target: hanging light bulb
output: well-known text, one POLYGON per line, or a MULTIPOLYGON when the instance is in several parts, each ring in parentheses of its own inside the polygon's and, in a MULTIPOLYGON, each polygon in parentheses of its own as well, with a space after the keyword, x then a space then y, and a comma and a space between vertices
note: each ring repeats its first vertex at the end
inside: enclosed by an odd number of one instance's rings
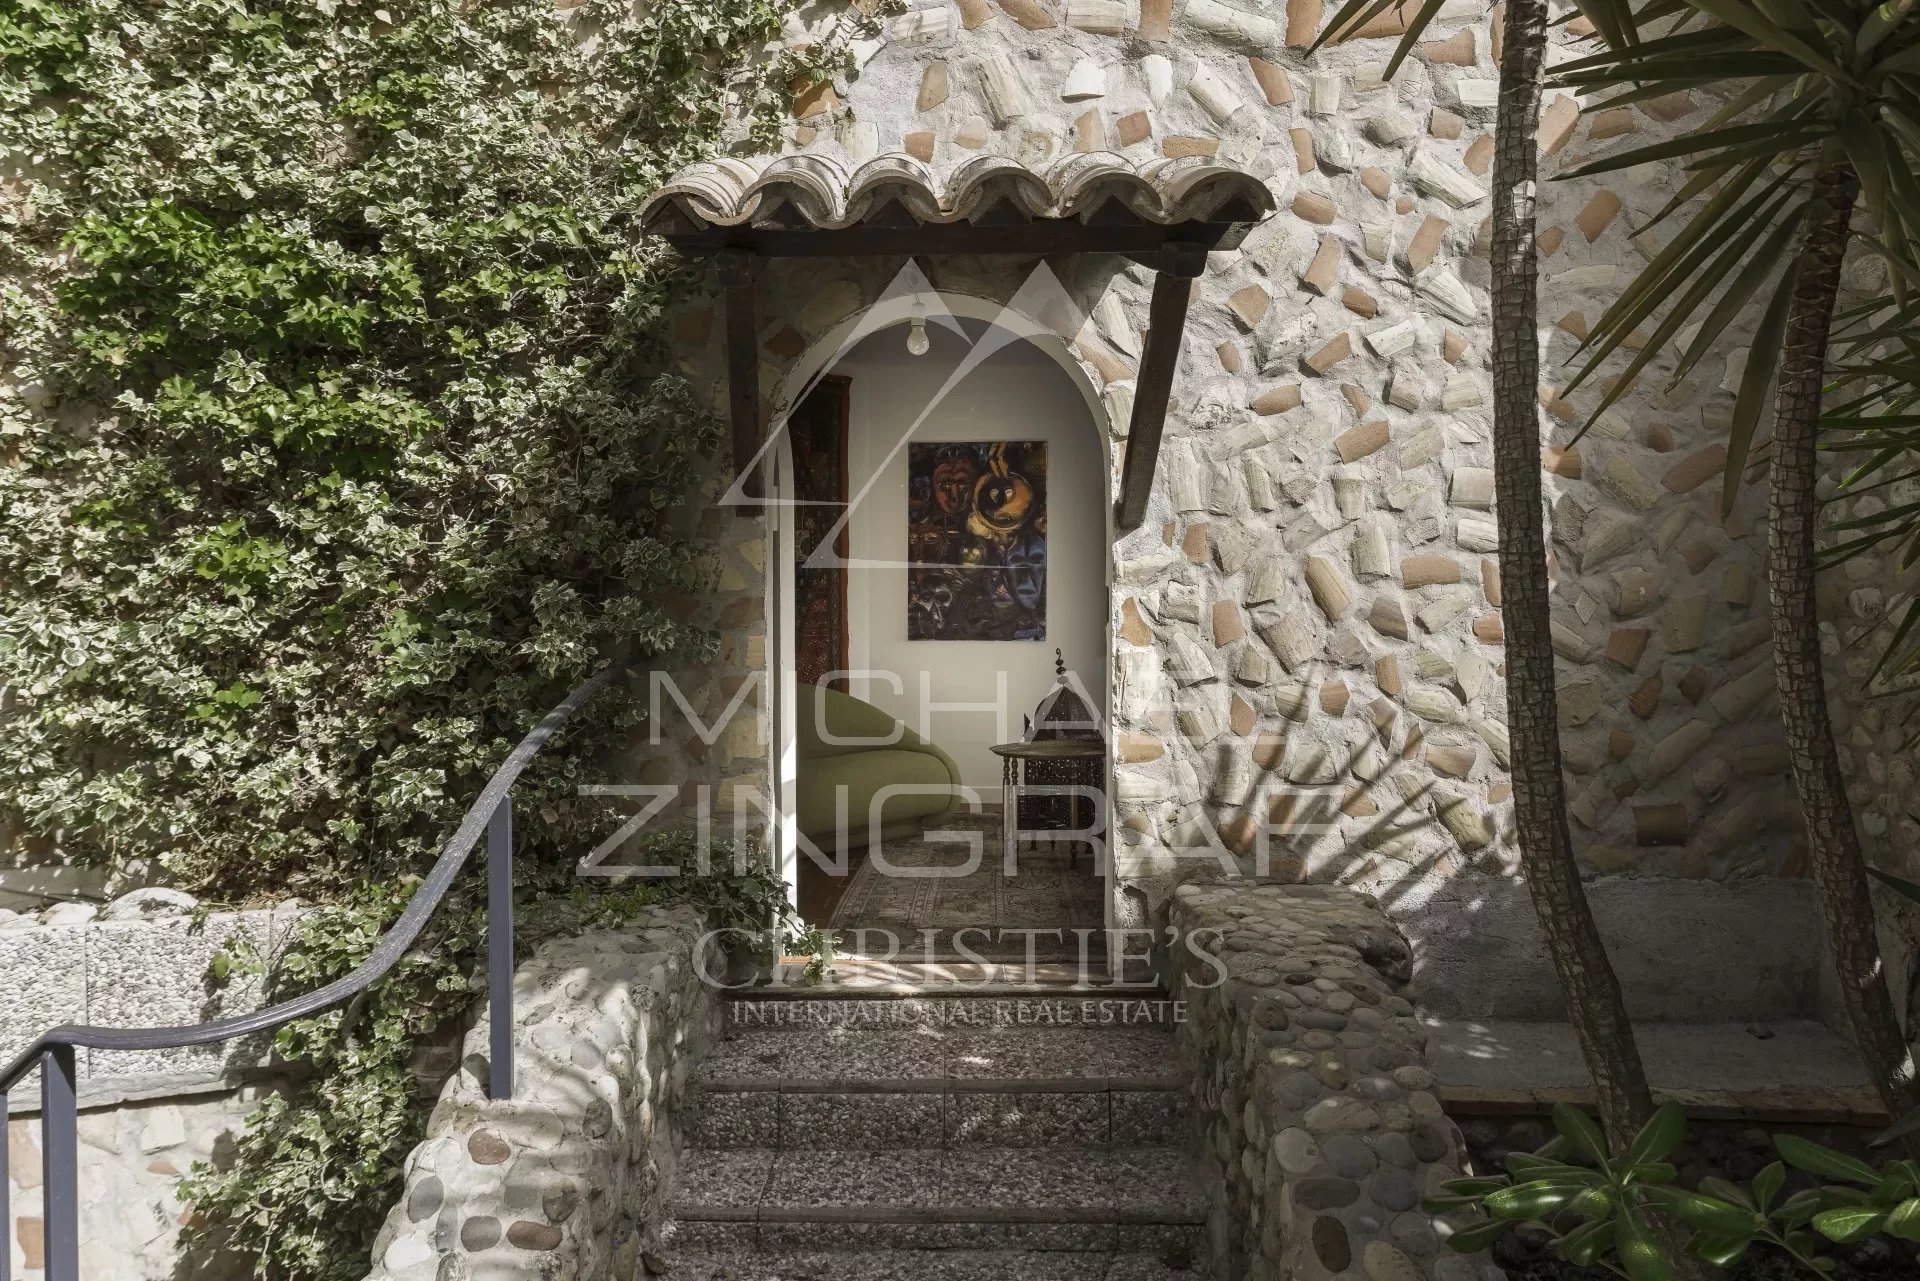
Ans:
POLYGON ((917 307, 909 322, 909 331, 906 341, 906 347, 909 353, 916 356, 925 356, 930 349, 930 339, 927 332, 925 316, 917 307))

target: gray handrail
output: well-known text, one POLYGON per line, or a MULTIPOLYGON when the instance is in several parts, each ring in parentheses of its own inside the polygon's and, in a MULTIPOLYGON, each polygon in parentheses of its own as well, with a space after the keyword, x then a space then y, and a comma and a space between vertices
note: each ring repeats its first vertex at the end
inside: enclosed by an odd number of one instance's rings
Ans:
MULTIPOLYGON (((210 1044, 271 1030, 344 1003, 384 976, 412 946, 484 833, 489 834, 489 990, 494 1022, 488 1094, 499 1099, 511 1093, 511 789, 528 764, 554 735, 625 667, 613 663, 598 670, 555 707, 511 751, 486 784, 396 921, 367 958, 348 974, 306 994, 252 1013, 186 1026, 112 1028, 65 1023, 42 1034, 0 1072, 0 1171, 5 1167, 6 1094, 31 1070, 42 1070, 43 1159, 46 1165, 45 1259, 47 1281, 77 1281, 75 1049, 143 1050, 179 1048, 210 1044)), ((4 1180, 0 1180, 0 1234, 12 1232, 4 1180)), ((0 1243, 0 1281, 8 1281, 11 1259, 0 1243)))

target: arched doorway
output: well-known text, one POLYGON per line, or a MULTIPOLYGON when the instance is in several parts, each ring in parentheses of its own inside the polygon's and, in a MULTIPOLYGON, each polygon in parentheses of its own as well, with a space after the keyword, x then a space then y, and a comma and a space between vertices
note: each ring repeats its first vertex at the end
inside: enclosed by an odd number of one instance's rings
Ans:
MULTIPOLYGON (((1056 685, 1056 651, 1098 720, 1111 706, 1112 461, 1107 412, 1086 373, 1059 337, 998 304, 965 295, 924 293, 885 301, 826 335, 794 367, 779 402, 803 428, 779 432, 770 460, 769 637, 773 786, 780 820, 779 861, 795 901, 809 922, 843 928, 891 923, 911 946, 925 948, 924 928, 948 931, 936 944, 945 953, 954 927, 999 925, 1017 949, 1061 960, 1090 950, 1072 931, 1083 927, 1098 965, 1113 918, 1110 860, 1023 844, 1015 876, 995 883, 987 870, 1000 862, 1001 761, 990 748, 1024 736, 1024 722, 1056 685), (841 785, 846 762, 820 766, 817 728, 830 728, 817 695, 795 678, 797 666, 819 679, 819 655, 795 650, 817 642, 812 623, 797 617, 796 602, 818 610, 822 597, 845 600, 847 674, 832 683, 880 716, 861 728, 880 741, 900 727, 947 759, 954 779, 985 814, 949 816, 925 835, 888 824, 877 849, 853 841, 838 851, 806 836, 820 821, 822 787, 841 785), (939 573, 916 573, 910 543, 940 503, 932 488, 1003 465, 1015 473, 1038 464, 1044 469, 1044 526, 1009 556, 1017 569, 995 595, 944 590, 939 573), (821 399, 844 406, 845 517, 821 555, 822 520, 793 502, 833 469, 832 461, 795 455, 822 446, 821 399), (987 867, 936 886, 897 870, 933 859, 946 869, 966 864, 969 839, 987 867), (796 592, 810 565, 842 565, 838 590, 796 592), (1058 942, 1022 936, 1051 924, 1064 931, 1058 942)), ((983 949, 976 932, 966 940, 975 950, 1004 956, 1003 940, 983 949)), ((1111 796, 1110 762, 1098 779, 1103 796, 1111 796)), ((1109 830, 1110 804, 1093 825, 1109 830)))

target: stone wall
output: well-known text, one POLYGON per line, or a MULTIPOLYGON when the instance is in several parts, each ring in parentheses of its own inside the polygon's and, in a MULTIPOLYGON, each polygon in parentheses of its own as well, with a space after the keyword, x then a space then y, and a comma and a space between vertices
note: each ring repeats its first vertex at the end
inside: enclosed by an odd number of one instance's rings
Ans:
MULTIPOLYGON (((57 904, 35 915, 12 915, 0 921, 0 973, 21 978, 0 986, 0 1064, 10 1060, 39 1034, 63 1022, 118 1027, 185 1026, 258 1009, 264 1002, 264 978, 255 967, 236 963, 222 980, 212 976, 215 955, 272 957, 288 937, 302 909, 294 899, 274 909, 200 912, 194 898, 177 891, 145 888, 125 895, 101 909, 82 903, 57 904)), ((266 1037, 207 1046, 151 1051, 79 1050, 76 1064, 80 1101, 157 1096, 237 1082, 269 1060, 266 1037)), ((15 1111, 38 1106, 37 1076, 10 1100, 15 1111)))
MULTIPOLYGON (((1213 254, 1195 290, 1148 521, 1116 544, 1110 599, 1123 921, 1162 908, 1172 884, 1231 855, 1285 877, 1353 884, 1405 915, 1448 880, 1493 887, 1516 877, 1490 445, 1487 223, 1498 34, 1484 2, 1451 0, 1392 82, 1382 76, 1399 31, 1394 14, 1309 59, 1304 50, 1334 7, 1310 0, 1259 6, 1192 0, 940 0, 918 4, 856 50, 857 70, 797 98, 781 149, 824 154, 852 167, 882 152, 907 152, 941 175, 979 154, 1007 154, 1038 167, 1075 151, 1220 158, 1267 181, 1280 210, 1236 251, 1213 254)), ((1555 644, 1576 845, 1589 876, 1713 881, 1801 877, 1805 858, 1771 689, 1760 486, 1745 484, 1723 519, 1721 443, 1744 354, 1739 324, 1688 378, 1666 390, 1667 356, 1576 445, 1572 436, 1598 405, 1598 382, 1567 393, 1568 360, 1590 323, 1675 225, 1633 234, 1674 189, 1674 170, 1647 166, 1542 186, 1543 463, 1553 550, 1555 644)), ((1121 260, 1086 255, 1049 259, 923 259, 933 287, 1020 311, 1103 400, 1121 454, 1151 277, 1121 260)), ((880 300, 901 262, 823 259, 769 263, 762 284, 762 386, 777 411, 848 320, 880 300)), ((1540 120, 1546 173, 1701 126, 1716 104, 1702 92, 1595 111, 1555 90, 1540 120)), ((726 394, 712 302, 692 296, 682 304, 683 368, 718 409, 726 394)), ((1863 715, 1851 730, 1869 833, 1886 826, 1887 727, 1863 715)), ((1555 27, 1555 61, 1577 55, 1587 31, 1579 19, 1555 27)), ((1829 601, 1855 616, 1879 607, 1863 587, 1829 601)), ((1739 913, 1726 912, 1726 942, 1744 934, 1739 913)))
MULTIPOLYGON (((178 1181, 195 1161, 210 1158, 243 1129, 262 1089, 273 1087, 267 1043, 262 1039, 189 1049, 128 1052, 81 1050, 76 1062, 79 1097, 81 1267, 85 1275, 113 1281, 209 1281, 248 1272, 231 1260, 195 1260, 176 1254, 184 1206, 177 1196, 178 1181)), ((198 913, 195 899, 176 891, 144 888, 99 907, 76 902, 52 905, 32 914, 0 913, 0 1002, 0 1062, 9 1061, 39 1034, 63 1022, 122 1027, 188 1025, 257 1009, 264 1003, 261 977, 243 964, 217 982, 209 969, 215 953, 272 955, 287 937, 301 910, 293 900, 272 910, 198 913)), ((7 1171, 14 1222, 5 1230, 17 1277, 30 1281, 41 1274, 43 1214, 38 1077, 34 1073, 10 1094, 7 1171)))
POLYGON ((465 1041, 462 1067, 447 1084, 430 1120, 427 1137, 407 1160, 405 1191, 377 1238, 369 1281, 436 1281, 447 1276, 490 1278, 549 1276, 593 1281, 638 1276, 637 1262, 650 1248, 677 1145, 671 1117, 692 1068, 717 1030, 718 1007, 695 967, 702 925, 691 910, 660 908, 624 927, 548 942, 517 969, 515 980, 516 1087, 513 1099, 496 1103, 485 1096, 489 1023, 484 1013, 465 1041))
MULTIPOLYGON (((80 1270, 89 1281, 236 1281, 252 1275, 251 1260, 189 1257, 178 1252, 178 1238, 188 1209, 178 1196, 178 1183, 195 1162, 211 1160, 238 1137, 259 1100, 256 1090, 249 1088, 135 1101, 123 1100, 82 1110, 79 1120, 80 1270)), ((8 1174, 13 1222, 7 1233, 15 1279, 37 1281, 44 1276, 44 1195, 39 1121, 22 1118, 8 1124, 8 1174)))
POLYGON ((1412 953, 1372 900, 1331 886, 1187 884, 1174 893, 1170 920, 1179 933, 1174 997, 1187 1003, 1180 1045, 1192 1083, 1192 1113, 1212 1199, 1210 1233, 1215 1276, 1254 1281, 1321 1281, 1363 1275, 1375 1281, 1500 1281, 1501 1273, 1482 1257, 1454 1254, 1440 1240, 1446 1228, 1419 1210, 1419 1199, 1461 1172, 1465 1149, 1459 1130, 1442 1112, 1424 1056, 1425 1038, 1405 993, 1412 953))

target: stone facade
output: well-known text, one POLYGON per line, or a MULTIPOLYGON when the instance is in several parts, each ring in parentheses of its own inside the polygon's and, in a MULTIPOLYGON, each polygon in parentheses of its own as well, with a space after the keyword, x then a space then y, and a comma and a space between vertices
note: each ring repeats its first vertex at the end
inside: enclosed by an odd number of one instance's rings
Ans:
MULTIPOLYGON (((125 1100, 82 1111, 79 1120, 80 1270, 91 1281, 228 1281, 251 1275, 251 1265, 226 1256, 207 1259, 181 1254, 177 1243, 188 1208, 178 1197, 179 1180, 197 1162, 210 1160, 244 1130, 246 1119, 259 1104, 256 1090, 249 1088, 138 1101, 125 1100)), ((44 1195, 38 1120, 21 1118, 8 1124, 8 1175, 13 1219, 8 1236, 15 1278, 36 1281, 44 1275, 44 1195)))
POLYGON ((1502 1274, 1483 1258, 1451 1253, 1440 1240, 1447 1227, 1421 1212, 1418 1201, 1461 1172, 1466 1148, 1457 1127, 1443 1114, 1424 1055, 1425 1038, 1404 988, 1411 969, 1411 950, 1374 903, 1344 890, 1324 886, 1188 884, 1175 891, 1170 920, 1187 945, 1178 947, 1174 997, 1187 1003, 1180 1036, 1200 1154, 1210 1183, 1212 1252, 1216 1275, 1259 1281, 1315 1281, 1364 1276, 1370 1281, 1498 1281, 1502 1274))
MULTIPOLYGON (((1452 0, 1391 82, 1382 78, 1401 20, 1386 14, 1357 37, 1305 55, 1333 6, 1313 0, 1258 6, 1195 0, 937 0, 889 19, 881 36, 855 47, 857 69, 796 99, 782 148, 829 155, 851 169, 880 153, 906 152, 940 175, 984 152, 1038 166, 1073 150, 1220 158, 1265 180, 1280 209, 1237 250, 1213 254, 1195 290, 1148 521, 1115 545, 1110 610, 1121 923, 1161 910, 1174 883, 1233 858, 1279 876, 1340 881, 1377 894, 1395 915, 1414 913, 1441 883, 1510 884, 1516 876, 1490 444, 1488 228, 1497 32, 1484 3, 1452 0)), ((1802 877, 1804 853, 1774 701, 1765 600, 1762 486, 1748 483, 1722 518, 1723 437, 1744 356, 1740 326, 1677 387, 1662 389, 1669 357, 1576 443, 1602 380, 1567 393, 1571 357, 1589 325, 1672 226, 1633 234, 1673 191, 1673 170, 1648 166, 1541 187, 1543 435, 1562 725, 1577 848, 1590 876, 1718 881, 1802 877)), ((1103 407, 1117 476, 1147 311, 1150 273, 1116 258, 924 258, 931 288, 1019 312, 1103 407)), ((775 414, 902 268, 894 259, 770 261, 761 282, 762 387, 775 414)), ((1699 127, 1716 103, 1703 92, 1591 112, 1558 90, 1543 105, 1540 143, 1546 173, 1699 127)), ((1916 826, 1883 785, 1900 772, 1891 717, 1840 709, 1866 832, 1914 844, 1916 826)), ((680 317, 682 367, 718 410, 726 403, 719 328, 712 302, 690 297, 680 317)), ((1887 565, 1866 561, 1829 585, 1836 647, 1885 609, 1887 565)), ((1554 28, 1556 61, 1574 56, 1588 32, 1579 19, 1554 28)), ((1855 696, 1860 659, 1848 653, 1842 701, 1855 696)), ((790 44, 815 37, 796 19, 790 44)))
MULTIPOLYGON (((178 1182, 195 1161, 207 1160, 243 1129, 262 1089, 273 1088, 264 1040, 192 1049, 133 1052, 80 1051, 76 1062, 79 1097, 81 1270, 110 1281, 207 1281, 241 1274, 232 1259, 188 1259, 176 1250, 185 1207, 177 1195, 178 1182)), ((264 1000, 260 976, 241 967, 216 984, 208 969, 215 952, 244 946, 270 956, 299 917, 294 901, 272 910, 194 914, 199 906, 191 896, 172 890, 143 888, 98 907, 73 901, 30 913, 0 913, 0 973, 29 978, 0 988, 0 1062, 8 1061, 44 1030, 65 1022, 122 1027, 192 1024, 258 1009, 264 1000)), ((7 1178, 14 1220, 7 1234, 16 1277, 30 1281, 42 1274, 43 1213, 38 1074, 16 1086, 9 1099, 7 1178)))
POLYGON ((449 1276, 472 1278, 568 1277, 584 1281, 629 1281, 651 1248, 678 1147, 672 1113, 685 1094, 687 1077, 717 1029, 718 1008, 695 963, 703 926, 691 910, 658 908, 628 926, 549 942, 519 967, 515 975, 516 1087, 511 1101, 489 1101, 484 1087, 490 1026, 484 1012, 466 1038, 461 1069, 449 1080, 430 1119, 427 1136, 406 1162, 406 1189, 376 1240, 369 1281, 434 1281, 449 1276))

